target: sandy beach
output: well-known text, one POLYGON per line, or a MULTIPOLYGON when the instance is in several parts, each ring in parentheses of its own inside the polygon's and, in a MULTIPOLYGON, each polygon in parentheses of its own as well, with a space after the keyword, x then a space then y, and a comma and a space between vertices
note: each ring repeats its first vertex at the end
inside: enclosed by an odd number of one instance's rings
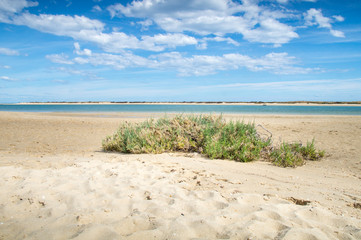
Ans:
POLYGON ((142 121, 150 117, 159 117, 160 115, 148 113, 36 113, 0 112, 0 239, 361 239, 361 116, 356 116, 224 115, 228 119, 237 119, 261 125, 272 133, 275 144, 284 141, 305 143, 314 138, 319 149, 325 150, 327 156, 319 162, 309 162, 304 166, 296 168, 280 168, 263 161, 241 163, 224 160, 210 160, 198 154, 168 153, 157 155, 131 155, 103 152, 101 148, 102 139, 114 133, 121 121, 142 121))

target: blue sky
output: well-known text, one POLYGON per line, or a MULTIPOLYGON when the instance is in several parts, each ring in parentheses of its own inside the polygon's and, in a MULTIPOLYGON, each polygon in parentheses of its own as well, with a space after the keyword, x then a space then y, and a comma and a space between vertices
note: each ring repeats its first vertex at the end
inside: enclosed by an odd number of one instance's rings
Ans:
POLYGON ((332 0, 181 0, 142 0, 134 1, 90 0, 86 1, 66 0, 31 1, 23 0, 0 0, 0 103, 9 103, 39 101, 287 101, 298 100, 321 101, 361 101, 361 2, 357 0, 338 1, 332 0))

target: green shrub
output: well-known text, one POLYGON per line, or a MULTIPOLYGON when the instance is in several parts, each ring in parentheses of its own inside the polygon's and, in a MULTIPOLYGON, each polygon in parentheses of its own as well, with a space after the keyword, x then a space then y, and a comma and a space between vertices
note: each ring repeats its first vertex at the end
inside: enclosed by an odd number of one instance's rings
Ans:
POLYGON ((264 141, 259 138, 253 124, 246 124, 239 122, 232 122, 226 123, 221 117, 203 116, 185 116, 179 115, 172 119, 162 118, 155 121, 154 119, 141 123, 123 123, 115 134, 106 138, 103 142, 103 149, 106 151, 116 151, 126 153, 156 153, 180 151, 187 152, 198 152, 206 155, 211 158, 228 159, 245 162, 251 161, 258 158, 263 147, 269 145, 269 141, 264 141))
POLYGON ((305 160, 309 160, 313 161, 318 160, 324 156, 324 151, 317 151, 314 145, 314 140, 311 142, 307 142, 306 147, 301 144, 295 143, 289 144, 291 143, 282 143, 279 148, 274 148, 270 155, 270 158, 274 165, 285 167, 294 167, 303 165, 305 162, 305 160))
POLYGON ((225 122, 222 117, 204 116, 187 116, 179 115, 173 118, 161 118, 157 120, 151 119, 141 123, 122 123, 117 132, 112 136, 108 136, 103 142, 102 146, 105 151, 113 151, 125 153, 157 153, 181 151, 184 152, 197 152, 205 155, 212 159, 228 159, 243 162, 247 162, 257 160, 261 156, 271 160, 276 165, 286 167, 294 167, 304 164, 304 160, 317 160, 323 156, 324 152, 317 151, 314 146, 314 141, 308 143, 305 147, 299 144, 292 144, 284 143, 278 148, 270 151, 271 139, 261 139, 257 132, 254 124, 247 124, 238 121, 234 122, 225 122))
POLYGON ((304 159, 301 153, 296 150, 295 152, 296 147, 297 148, 295 144, 283 143, 282 143, 280 147, 273 150, 270 155, 270 158, 274 165, 285 167, 293 167, 300 166, 304 164, 304 159))
POLYGON ((213 159, 215 158, 222 159, 227 159, 244 162, 247 162, 255 160, 259 158, 261 150, 270 144, 270 142, 260 139, 257 133, 253 124, 246 124, 239 122, 231 122, 223 125, 222 127, 212 134, 208 134, 205 140, 204 148, 203 153, 213 159))

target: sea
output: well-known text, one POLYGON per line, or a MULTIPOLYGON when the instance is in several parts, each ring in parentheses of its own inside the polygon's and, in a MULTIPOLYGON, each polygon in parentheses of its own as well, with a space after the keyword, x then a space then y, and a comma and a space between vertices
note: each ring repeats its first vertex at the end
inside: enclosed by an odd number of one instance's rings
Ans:
POLYGON ((186 105, 188 104, 0 104, 0 111, 23 112, 57 112, 86 113, 109 112, 115 113, 118 112, 143 112, 166 113, 191 113, 214 114, 224 113, 225 114, 271 114, 294 115, 361 115, 361 106, 349 106, 311 105, 266 105, 232 105, 228 104, 210 105, 199 104, 199 105, 192 104, 186 105))

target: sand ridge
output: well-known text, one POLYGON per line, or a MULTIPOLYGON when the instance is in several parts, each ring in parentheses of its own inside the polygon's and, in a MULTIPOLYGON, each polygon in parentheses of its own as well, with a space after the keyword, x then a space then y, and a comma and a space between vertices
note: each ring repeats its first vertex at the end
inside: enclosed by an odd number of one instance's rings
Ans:
POLYGON ((361 201, 359 145, 360 141, 361 117, 325 116, 226 116, 230 118, 245 119, 261 124, 271 131, 276 139, 306 141, 315 136, 318 146, 326 150, 328 156, 320 162, 313 162, 297 169, 285 169, 272 166, 268 162, 240 163, 217 160, 211 161, 197 154, 168 153, 157 155, 127 155, 101 152, 100 143, 104 136, 115 131, 120 121, 139 121, 141 116, 133 119, 121 114, 108 117, 90 115, 24 113, 0 113, 0 130, 3 137, 0 142, 0 239, 218 239, 361 239, 361 211, 352 205, 361 201), (295 204, 295 200, 311 201, 307 206, 295 204))

